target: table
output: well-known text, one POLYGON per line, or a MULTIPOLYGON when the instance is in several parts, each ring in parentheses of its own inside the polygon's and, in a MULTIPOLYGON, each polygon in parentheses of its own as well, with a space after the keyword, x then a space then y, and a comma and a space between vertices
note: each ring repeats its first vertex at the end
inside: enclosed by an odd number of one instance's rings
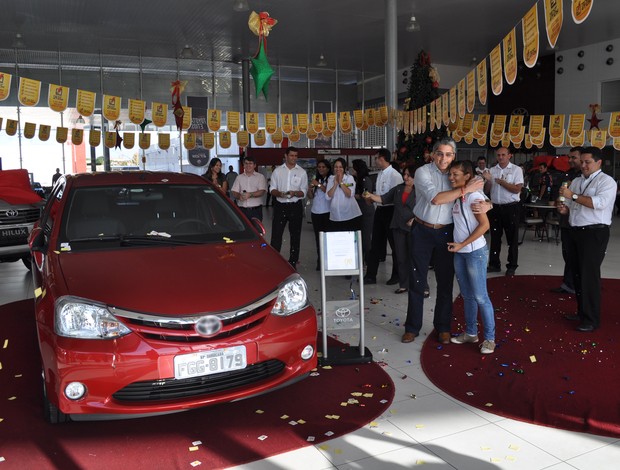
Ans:
MULTIPOLYGON (((543 241, 546 236, 548 242, 549 241, 548 226, 548 218, 550 214, 556 211, 555 202, 547 203, 538 202, 534 203, 526 203, 522 205, 526 211, 529 209, 537 215, 529 216, 526 212, 524 219, 525 225, 523 234, 521 238, 520 244, 523 242, 528 226, 534 227, 535 235, 539 237, 534 239, 538 241, 543 241)), ((558 236, 556 230, 556 245, 558 241, 558 236)))

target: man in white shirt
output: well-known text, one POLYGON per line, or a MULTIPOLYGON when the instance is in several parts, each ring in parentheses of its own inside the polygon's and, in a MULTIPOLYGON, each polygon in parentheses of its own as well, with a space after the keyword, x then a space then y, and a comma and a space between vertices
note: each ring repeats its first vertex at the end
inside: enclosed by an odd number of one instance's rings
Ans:
POLYGON ((266 193, 267 186, 265 177, 261 174, 255 171, 256 165, 254 157, 246 156, 243 164, 244 172, 236 177, 231 188, 231 195, 235 198, 240 209, 249 219, 255 217, 262 221, 262 196, 266 193))
POLYGON ((286 224, 289 223, 290 245, 289 263, 295 268, 299 259, 300 243, 303 214, 303 206, 302 202, 305 197, 308 186, 308 177, 306 171, 297 164, 298 150, 291 146, 286 149, 284 163, 276 168, 272 174, 270 184, 270 192, 274 199, 274 214, 272 222, 272 233, 271 244, 277 251, 281 251, 282 238, 286 224))
POLYGON ((507 268, 506 275, 513 276, 518 266, 518 234, 521 208, 520 199, 520 194, 524 181, 523 172, 520 167, 511 163, 512 153, 507 147, 501 147, 496 150, 497 164, 482 174, 485 181, 485 193, 489 193, 494 208, 488 213, 491 229, 491 241, 488 272, 501 272, 500 256, 503 232, 505 233, 508 246, 507 268))
POLYGON ((479 156, 477 160, 475 171, 478 176, 482 176, 482 174, 486 171, 488 171, 487 164, 487 160, 485 156, 479 156))
MULTIPOLYGON (((380 260, 385 257, 386 249, 386 244, 388 241, 392 252, 392 273, 390 279, 385 283, 389 285, 398 284, 397 263, 397 254, 395 248, 393 236, 390 226, 394 210, 394 204, 377 204, 374 216, 371 244, 367 259, 367 270, 364 280, 365 284, 375 284, 380 260)), ((387 193, 394 187, 403 183, 402 175, 395 169, 390 164, 391 155, 389 149, 380 148, 376 156, 376 161, 377 165, 381 170, 377 177, 375 188, 375 194, 381 196, 387 193)))
POLYGON ((577 302, 577 314, 567 314, 564 318, 580 321, 576 329, 582 332, 591 332, 600 326, 600 305, 601 291, 600 268, 604 258, 610 234, 610 228, 617 187, 613 178, 601 171, 603 159, 601 150, 595 147, 586 147, 580 157, 582 175, 573 180, 569 188, 560 187, 560 195, 566 200, 558 205, 558 211, 569 216, 570 233, 568 239, 568 255, 573 260, 574 280, 577 302))

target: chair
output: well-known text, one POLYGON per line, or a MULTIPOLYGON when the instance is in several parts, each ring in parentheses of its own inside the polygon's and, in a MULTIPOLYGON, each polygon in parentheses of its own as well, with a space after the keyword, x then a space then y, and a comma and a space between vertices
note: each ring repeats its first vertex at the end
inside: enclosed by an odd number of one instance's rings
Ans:
POLYGON ((560 222, 558 214, 555 212, 550 212, 546 214, 545 223, 549 226, 553 227, 555 241, 557 246, 560 241, 560 235, 559 237, 560 229, 560 222))
POLYGON ((527 209, 522 212, 523 216, 521 225, 523 226, 523 230, 519 244, 520 245, 524 242, 525 235, 528 230, 533 230, 535 238, 539 241, 543 241, 545 237, 549 240, 547 226, 544 218, 538 215, 538 213, 527 209))

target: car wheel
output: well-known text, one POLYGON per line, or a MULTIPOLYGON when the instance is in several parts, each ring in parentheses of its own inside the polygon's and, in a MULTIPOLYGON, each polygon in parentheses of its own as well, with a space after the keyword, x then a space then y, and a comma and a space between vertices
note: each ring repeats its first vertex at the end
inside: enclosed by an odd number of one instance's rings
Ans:
POLYGON ((26 256, 21 258, 23 263, 28 270, 31 270, 32 268, 31 260, 31 256, 26 256))
POLYGON ((70 415, 66 414, 61 411, 52 403, 48 399, 45 385, 45 381, 43 379, 43 407, 44 417, 46 421, 51 424, 58 424, 67 422, 71 421, 70 415))

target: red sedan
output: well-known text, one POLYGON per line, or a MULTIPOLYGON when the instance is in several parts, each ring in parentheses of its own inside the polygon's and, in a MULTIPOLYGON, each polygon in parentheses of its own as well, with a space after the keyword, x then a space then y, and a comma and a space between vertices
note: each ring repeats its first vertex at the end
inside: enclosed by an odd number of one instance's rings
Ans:
POLYGON ((140 416, 177 411, 245 398, 284 386, 305 377, 316 365, 317 315, 308 300, 306 284, 282 257, 263 240, 264 230, 257 220, 249 222, 225 196, 208 182, 196 175, 158 172, 116 172, 70 176, 59 180, 30 238, 35 286, 35 310, 43 370, 46 418, 51 422, 93 418, 96 414, 140 416))

